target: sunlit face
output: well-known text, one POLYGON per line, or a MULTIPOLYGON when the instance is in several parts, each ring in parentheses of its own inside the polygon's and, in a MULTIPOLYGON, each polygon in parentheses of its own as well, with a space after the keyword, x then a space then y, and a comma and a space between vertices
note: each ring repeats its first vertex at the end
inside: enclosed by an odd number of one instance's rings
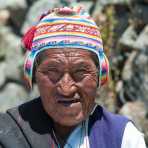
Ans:
POLYGON ((45 51, 40 56, 40 63, 36 70, 35 77, 36 75, 36 80, 39 90, 44 108, 47 113, 53 120, 53 121, 66 126, 73 126, 79 123, 88 117, 94 105, 94 101, 95 99, 98 80, 96 66, 93 60, 90 52, 82 49, 50 49, 45 51))

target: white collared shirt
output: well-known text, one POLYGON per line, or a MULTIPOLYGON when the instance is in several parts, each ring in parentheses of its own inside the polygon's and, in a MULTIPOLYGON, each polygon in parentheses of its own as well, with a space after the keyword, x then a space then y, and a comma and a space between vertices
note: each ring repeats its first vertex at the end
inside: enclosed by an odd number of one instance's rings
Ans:
POLYGON ((137 128, 130 122, 128 122, 125 128, 125 130, 123 136, 121 148, 146 148, 145 142, 144 139, 144 134, 137 130, 137 128))

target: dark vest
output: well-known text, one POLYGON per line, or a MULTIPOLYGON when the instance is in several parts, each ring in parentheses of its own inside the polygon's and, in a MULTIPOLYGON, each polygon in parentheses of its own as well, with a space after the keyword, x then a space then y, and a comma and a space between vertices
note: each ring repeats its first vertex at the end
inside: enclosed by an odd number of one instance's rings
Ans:
MULTIPOLYGON (((52 121, 49 117, 45 112, 42 105, 41 100, 38 98, 24 104, 16 108, 15 108, 8 110, 6 114, 1 114, 0 117, 0 147, 7 148, 52 148, 53 138, 51 130, 52 126, 52 121)), ((121 148, 122 139, 125 127, 128 121, 125 117, 113 114, 107 111, 102 107, 98 106, 90 117, 89 124, 89 129, 88 134, 89 136, 90 148, 121 148)))

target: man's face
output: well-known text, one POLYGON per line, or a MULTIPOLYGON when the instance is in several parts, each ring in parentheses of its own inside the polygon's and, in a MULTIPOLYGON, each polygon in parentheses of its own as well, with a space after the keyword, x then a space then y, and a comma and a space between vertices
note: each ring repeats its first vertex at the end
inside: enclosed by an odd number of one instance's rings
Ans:
POLYGON ((38 66, 35 74, 36 76, 36 80, 40 93, 43 105, 45 110, 50 117, 56 122, 62 125, 68 126, 72 126, 76 125, 88 117, 93 108, 96 92, 98 80, 96 65, 95 65, 93 60, 92 60, 90 52, 82 49, 49 49, 40 54, 41 60, 39 66, 38 66))

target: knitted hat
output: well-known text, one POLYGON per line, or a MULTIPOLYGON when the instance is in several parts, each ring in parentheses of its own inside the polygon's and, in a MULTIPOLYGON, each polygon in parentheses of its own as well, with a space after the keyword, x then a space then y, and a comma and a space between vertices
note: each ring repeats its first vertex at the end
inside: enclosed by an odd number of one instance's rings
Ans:
POLYGON ((22 40, 22 42, 24 46, 27 50, 27 54, 26 59, 24 65, 24 73, 26 78, 30 85, 30 87, 32 87, 32 83, 33 71, 34 61, 37 55, 41 52, 47 49, 58 48, 68 48, 70 51, 70 48, 75 48, 84 49, 92 52, 96 54, 98 58, 99 64, 99 86, 103 85, 108 80, 109 70, 109 66, 108 59, 107 59, 103 50, 103 45, 100 33, 98 28, 96 24, 90 17, 81 7, 77 8, 71 8, 65 7, 63 8, 56 8, 51 11, 46 13, 42 15, 38 23, 30 29, 29 30, 24 36, 22 40))

